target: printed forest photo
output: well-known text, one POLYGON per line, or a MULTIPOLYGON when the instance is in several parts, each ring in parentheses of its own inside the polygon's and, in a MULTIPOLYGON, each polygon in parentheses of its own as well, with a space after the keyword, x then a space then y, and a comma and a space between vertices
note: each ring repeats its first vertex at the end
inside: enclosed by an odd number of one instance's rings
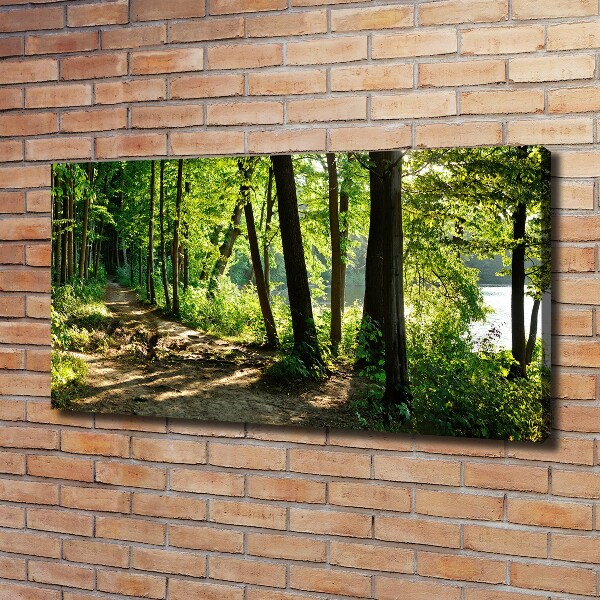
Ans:
POLYGON ((78 411, 260 424, 336 428, 540 442, 550 431, 549 303, 550 279, 550 154, 539 146, 522 146, 129 161, 54 165, 52 201, 52 403, 55 408, 78 411))

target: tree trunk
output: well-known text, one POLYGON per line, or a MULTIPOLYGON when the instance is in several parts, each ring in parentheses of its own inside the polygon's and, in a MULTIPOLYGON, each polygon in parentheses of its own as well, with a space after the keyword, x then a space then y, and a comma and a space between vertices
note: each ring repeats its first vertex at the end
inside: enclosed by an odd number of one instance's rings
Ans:
MULTIPOLYGON (((363 309, 363 324, 370 322, 380 330, 383 326, 383 303, 384 291, 383 268, 383 232, 385 219, 384 202, 384 183, 381 153, 371 152, 369 156, 370 168, 370 219, 365 271, 365 291, 363 309)), ((371 353, 377 353, 380 348, 373 340, 370 349, 371 353)))
POLYGON ((336 356, 341 340, 341 258, 339 212, 339 188, 335 153, 327 153, 328 185, 330 235, 331 239, 331 287, 330 306, 331 314, 330 337, 332 352, 336 356))
POLYGON ((349 234, 348 214, 349 204, 349 196, 347 192, 341 190, 340 195, 340 207, 339 214, 341 227, 340 234, 341 258, 340 291, 340 309, 343 315, 345 307, 345 292, 347 261, 347 249, 349 234))
POLYGON ((172 265, 173 269, 173 301, 172 308, 175 315, 179 314, 179 226, 181 211, 182 190, 183 180, 183 161, 181 158, 178 162, 177 188, 176 203, 176 209, 173 227, 172 265))
POLYGON ((155 161, 151 161, 150 195, 148 230, 147 268, 146 271, 146 288, 147 294, 150 300, 151 304, 155 304, 156 300, 155 295, 154 270, 154 216, 155 194, 155 180, 156 178, 155 161))
MULTIPOLYGON (((90 194, 86 194, 84 201, 84 207, 82 225, 81 248, 79 262, 78 276, 81 280, 85 275, 87 279, 87 273, 85 270, 87 242, 87 233, 91 193, 90 189, 90 194)), ((93 163, 88 163, 88 178, 90 187, 93 185, 94 171, 93 163)))
POLYGON ((165 241, 164 218, 164 171, 165 161, 161 159, 160 166, 159 204, 160 234, 161 271, 165 300, 166 308, 168 312, 171 312, 171 305, 168 281, 166 263, 165 241))
POLYGON ((403 272, 403 239, 401 189, 401 174, 403 153, 398 151, 378 153, 378 161, 383 168, 384 209, 385 213, 383 233, 383 263, 384 285, 383 303, 384 307, 383 334, 385 349, 385 361, 386 385, 383 400, 389 418, 395 407, 402 404, 409 407, 411 403, 408 375, 404 305, 403 272))
POLYGON ((250 192, 250 180, 253 170, 251 167, 245 166, 243 160, 238 160, 238 167, 244 178, 240 188, 240 195, 244 204, 244 208, 251 259, 256 283, 257 293, 265 327, 268 345, 271 347, 276 347, 278 343, 277 332, 275 323, 269 300, 269 295, 265 283, 264 274, 262 266, 250 192))
POLYGON ((184 235, 183 258, 183 289, 185 293, 189 286, 189 224, 186 218, 183 225, 184 235))
POLYGON ((101 247, 104 228, 104 215, 101 216, 99 236, 96 241, 96 245, 94 257, 93 273, 93 277, 97 278, 98 275, 99 261, 101 251, 101 247))
POLYGON ((520 377, 526 377, 526 351, 524 306, 525 296, 525 250, 526 206, 523 202, 519 202, 512 215, 514 244, 511 260, 511 305, 512 353, 518 364, 512 371, 513 376, 520 377))
POLYGON ((535 299, 532 309, 529 332, 525 352, 525 363, 527 367, 531 363, 537 335, 538 318, 540 305, 541 303, 539 299, 535 299))
POLYGON ((57 174, 55 173, 53 177, 54 190, 53 201, 53 217, 54 221, 53 225, 53 229, 55 236, 53 249, 54 253, 54 268, 55 278, 60 282, 61 276, 61 260, 62 238, 62 225, 58 224, 61 218, 61 204, 57 192, 59 185, 59 179, 57 174))
POLYGON ((310 369, 315 368, 323 374, 325 369, 318 343, 312 308, 308 277, 303 248, 292 159, 290 155, 273 155, 271 158, 273 166, 277 192, 278 207, 280 218, 280 227, 294 339, 294 352, 305 364, 310 369))
POLYGON ((62 219, 61 252, 61 267, 60 284, 66 284, 68 277, 68 243, 69 239, 68 232, 69 206, 68 195, 66 188, 62 198, 62 219))
POLYGON ((237 204, 234 209, 230 225, 223 242, 219 248, 219 257, 213 269, 209 286, 209 290, 214 288, 219 277, 224 274, 227 264, 232 254, 235 243, 240 233, 239 225, 243 211, 241 204, 237 204))
POLYGON ((264 270, 265 286, 267 290, 267 293, 270 293, 270 242, 269 235, 271 231, 271 224, 273 213, 274 204, 273 189, 273 167, 269 166, 269 171, 266 204, 265 229, 263 244, 263 256, 264 270))
POLYGON ((72 165, 69 165, 70 176, 67 206, 68 211, 67 250, 67 278, 70 279, 74 276, 74 174, 72 165))

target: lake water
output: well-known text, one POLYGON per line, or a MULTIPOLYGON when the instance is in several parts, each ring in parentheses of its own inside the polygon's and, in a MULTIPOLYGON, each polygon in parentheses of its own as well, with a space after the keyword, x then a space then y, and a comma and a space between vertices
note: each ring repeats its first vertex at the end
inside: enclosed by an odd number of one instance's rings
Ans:
MULTIPOLYGON (((509 284, 500 286, 480 286, 485 303, 493 309, 485 321, 472 324, 471 331, 476 340, 486 336, 492 326, 501 333, 497 343, 500 347, 511 348, 511 288, 509 284)), ((350 307, 356 300, 361 306, 364 296, 364 285, 348 285, 346 289, 345 304, 350 307)), ((528 328, 533 302, 532 298, 525 296, 525 318, 526 328, 528 328)), ((541 337, 541 312, 538 321, 538 337, 541 337)))

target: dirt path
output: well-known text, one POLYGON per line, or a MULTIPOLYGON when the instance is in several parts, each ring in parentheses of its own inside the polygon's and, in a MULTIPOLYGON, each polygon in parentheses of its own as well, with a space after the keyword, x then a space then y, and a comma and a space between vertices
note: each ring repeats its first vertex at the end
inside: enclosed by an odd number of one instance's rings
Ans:
POLYGON ((88 365, 87 385, 81 397, 72 403, 72 408, 86 411, 270 424, 352 427, 354 418, 347 401, 356 382, 349 373, 338 373, 325 382, 310 384, 296 390, 281 388, 263 377, 264 370, 273 360, 272 353, 209 336, 166 318, 157 310, 140 303, 133 292, 113 283, 108 283, 105 300, 114 318, 111 329, 143 341, 144 355, 109 350, 102 354, 78 354, 88 365))

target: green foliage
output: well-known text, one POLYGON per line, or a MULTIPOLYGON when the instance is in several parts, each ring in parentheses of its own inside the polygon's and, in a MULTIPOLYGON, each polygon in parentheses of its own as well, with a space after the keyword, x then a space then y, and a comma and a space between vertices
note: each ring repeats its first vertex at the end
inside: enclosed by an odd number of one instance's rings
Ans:
POLYGON ((84 384, 87 373, 87 364, 80 358, 76 357, 69 353, 58 350, 52 350, 51 355, 51 394, 53 407, 62 408, 68 406, 70 400, 75 397, 84 384))

